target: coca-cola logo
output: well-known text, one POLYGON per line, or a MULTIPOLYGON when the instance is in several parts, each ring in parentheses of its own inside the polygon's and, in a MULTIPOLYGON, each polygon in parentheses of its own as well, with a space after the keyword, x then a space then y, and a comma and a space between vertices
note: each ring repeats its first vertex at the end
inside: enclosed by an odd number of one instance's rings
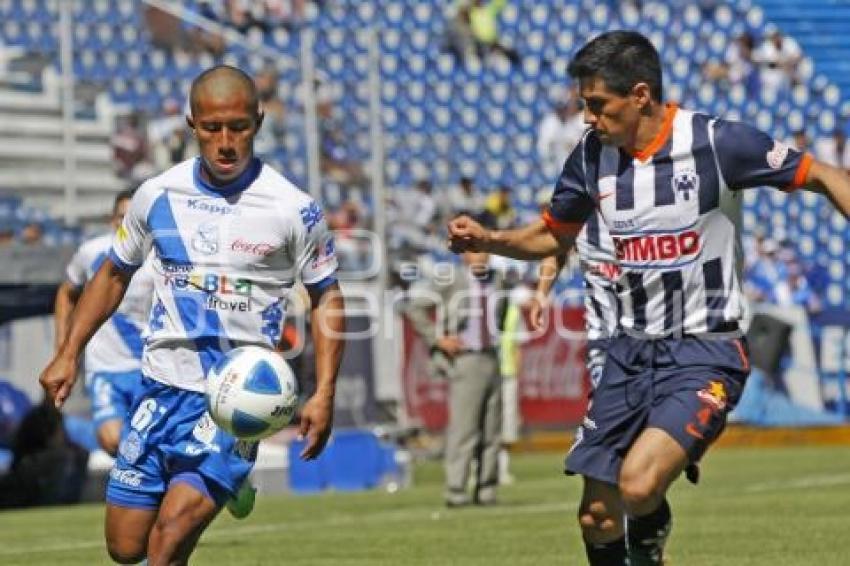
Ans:
POLYGON ((273 244, 265 242, 252 242, 244 240, 240 238, 231 243, 231 250, 235 252, 239 252, 259 256, 268 256, 275 252, 276 248, 273 244))

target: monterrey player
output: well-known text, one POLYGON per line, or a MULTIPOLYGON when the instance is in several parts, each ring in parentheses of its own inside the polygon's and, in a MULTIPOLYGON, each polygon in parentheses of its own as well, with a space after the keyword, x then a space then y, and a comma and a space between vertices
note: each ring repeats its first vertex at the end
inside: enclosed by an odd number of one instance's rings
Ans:
MULTIPOLYGON (((85 384, 91 400, 93 420, 99 445, 111 456, 115 456, 118 446, 122 422, 141 383, 142 334, 150 307, 153 290, 153 278, 148 268, 142 268, 134 275, 121 303, 114 314, 93 336, 85 349, 85 384)), ((66 338, 72 313, 84 286, 92 278, 106 258, 111 247, 113 234, 109 233, 91 239, 83 243, 72 258, 66 270, 67 279, 59 287, 55 300, 55 342, 57 351, 66 338)), ((119 192, 114 201, 111 223, 113 232, 119 228, 133 194, 132 189, 119 192)))
POLYGON ((611 235, 621 275, 616 280, 620 314, 617 336, 610 341, 603 374, 577 439, 565 462, 566 472, 584 476, 584 492, 578 513, 590 565, 661 564, 663 546, 672 523, 665 492, 687 466, 698 460, 723 429, 727 414, 738 400, 750 368, 740 324, 743 313, 735 214, 739 206, 739 189, 768 185, 790 190, 801 186, 826 195, 845 216, 850 212, 850 180, 844 172, 787 147, 748 125, 691 112, 663 102, 661 68, 657 51, 645 37, 635 32, 618 31, 602 34, 579 50, 569 67, 570 75, 579 80, 589 130, 566 162, 548 211, 537 221, 514 230, 491 232, 465 216, 450 223, 450 245, 454 251, 473 249, 528 259, 540 258, 567 251, 586 221, 598 210, 611 235))
POLYGON ((191 85, 189 124, 198 140, 201 156, 184 162, 145 182, 136 192, 106 260, 80 298, 66 340, 41 377, 42 386, 60 407, 75 381, 77 357, 90 337, 118 305, 131 277, 152 244, 155 291, 142 363, 144 394, 137 397, 122 430, 118 454, 107 489, 106 540, 110 556, 119 563, 135 563, 146 556, 150 565, 186 563, 200 536, 228 498, 233 496, 252 468, 257 452, 256 443, 240 441, 216 427, 205 410, 205 375, 230 348, 251 344, 275 348, 296 280, 306 285, 311 301, 311 317, 316 356, 317 391, 303 407, 300 430, 308 439, 301 457, 312 460, 322 451, 331 429, 335 381, 343 349, 344 305, 335 276, 337 265, 333 242, 318 203, 253 156, 253 141, 263 119, 253 81, 240 69, 219 65, 201 73, 191 85))

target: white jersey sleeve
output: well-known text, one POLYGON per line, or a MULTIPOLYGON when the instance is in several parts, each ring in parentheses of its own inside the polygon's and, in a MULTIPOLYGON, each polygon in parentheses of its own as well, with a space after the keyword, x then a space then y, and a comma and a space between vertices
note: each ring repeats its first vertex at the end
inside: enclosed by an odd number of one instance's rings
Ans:
POLYGON ((66 268, 66 277, 68 282, 76 288, 82 288, 85 284, 87 280, 87 265, 84 248, 80 247, 75 253, 66 268))
POLYGON ((293 254, 297 271, 303 284, 308 287, 316 285, 323 286, 326 280, 330 283, 338 266, 333 236, 328 227, 323 212, 317 203, 312 199, 298 210, 302 221, 300 225, 293 228, 293 254))
POLYGON ((158 192, 152 184, 149 182, 142 185, 133 196, 122 224, 117 231, 114 237, 109 257, 118 267, 127 270, 134 270, 141 266, 150 249, 151 236, 148 218, 158 192))

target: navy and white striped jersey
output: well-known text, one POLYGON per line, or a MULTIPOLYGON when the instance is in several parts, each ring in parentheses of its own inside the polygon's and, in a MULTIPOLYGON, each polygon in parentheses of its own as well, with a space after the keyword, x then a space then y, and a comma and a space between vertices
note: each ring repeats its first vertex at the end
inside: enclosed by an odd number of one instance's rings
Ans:
POLYGON ((587 335, 587 340, 591 343, 604 340, 614 336, 618 322, 618 311, 615 280, 619 272, 614 253, 613 242, 604 223, 597 213, 590 216, 578 236, 575 244, 584 281, 585 289, 584 301, 585 307, 585 324, 587 335))
POLYGON ((786 146, 750 126, 680 109, 668 104, 661 133, 640 155, 631 155, 616 146, 602 145, 591 129, 567 160, 544 219, 554 234, 576 235, 597 210, 612 237, 620 273, 616 280, 620 311, 620 328, 632 334, 649 337, 738 333, 744 307, 740 284, 740 247, 737 231, 740 204, 737 189, 768 185, 790 190, 803 184, 813 158, 786 146))

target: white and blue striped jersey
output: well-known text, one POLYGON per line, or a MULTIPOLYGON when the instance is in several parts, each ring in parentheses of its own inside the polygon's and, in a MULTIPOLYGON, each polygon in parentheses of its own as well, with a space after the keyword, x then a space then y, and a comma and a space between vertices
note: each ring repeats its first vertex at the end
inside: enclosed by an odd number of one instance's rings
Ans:
POLYGON ((629 333, 650 338, 677 335, 739 334, 744 307, 740 284, 740 247, 737 230, 740 207, 737 189, 767 185, 791 190, 804 183, 812 158, 786 146, 750 126, 683 110, 668 104, 659 136, 639 155, 631 155, 617 147, 602 144, 591 129, 568 159, 543 220, 555 234, 575 235, 597 210, 611 234, 620 274, 616 280, 620 311, 620 328, 629 333))
POLYGON ((615 335, 618 322, 618 310, 615 280, 619 272, 614 253, 613 242, 604 223, 597 214, 590 215, 576 239, 575 247, 579 258, 579 265, 583 275, 585 290, 584 300, 585 312, 585 326, 587 334, 587 340, 591 343, 605 340, 615 335))
MULTIPOLYGON (((143 335, 151 303, 153 291, 153 279, 149 270, 146 266, 135 273, 121 303, 115 312, 92 337, 85 349, 85 374, 88 382, 94 372, 126 372, 140 369, 143 344, 143 335)), ((79 247, 66 268, 66 276, 69 283, 79 290, 93 277, 109 253, 113 234, 105 234, 86 241, 79 247)))
POLYGON ((255 159, 241 176, 224 187, 212 187, 201 178, 199 157, 186 161, 145 182, 134 195, 122 226, 115 237, 109 259, 125 270, 140 265, 151 245, 154 250, 150 260, 154 273, 155 290, 143 360, 143 372, 152 379, 182 389, 203 392, 208 371, 230 348, 251 344, 269 347, 278 344, 288 302, 297 280, 317 290, 335 282, 337 263, 333 239, 318 204, 277 172, 255 159))

